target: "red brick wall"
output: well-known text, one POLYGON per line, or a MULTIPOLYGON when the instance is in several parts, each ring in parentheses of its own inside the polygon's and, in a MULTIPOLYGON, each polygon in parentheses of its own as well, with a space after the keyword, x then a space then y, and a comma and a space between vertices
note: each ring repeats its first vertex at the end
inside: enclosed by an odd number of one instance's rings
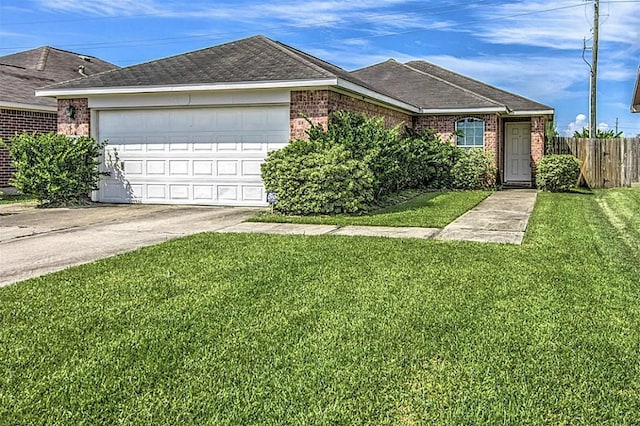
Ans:
POLYGON ((498 116, 494 114, 485 114, 481 115, 441 115, 421 116, 417 117, 415 127, 417 131, 426 128, 434 129, 440 136, 445 141, 455 144, 455 139, 454 135, 456 122, 466 118, 477 118, 483 120, 485 125, 484 138, 484 148, 486 153, 492 153, 495 165, 500 168, 502 163, 500 145, 499 143, 501 135, 498 116))
POLYGON ((306 138, 306 131, 309 127, 307 120, 308 119, 314 124, 321 123, 326 129, 328 115, 329 95, 329 90, 309 90, 305 91, 292 91, 290 102, 290 139, 306 138))
POLYGON ((369 116, 383 117, 386 125, 392 127, 402 123, 412 125, 412 116, 404 113, 346 95, 327 90, 308 90, 306 91, 292 91, 290 109, 290 139, 303 138, 307 137, 305 132, 309 126, 305 116, 314 124, 320 123, 326 127, 329 114, 342 110, 365 114, 369 116))
POLYGON ((386 127, 393 127, 403 123, 410 126, 412 125, 412 116, 406 113, 401 112, 375 104, 343 94, 333 92, 329 92, 329 113, 343 110, 358 113, 362 113, 371 117, 383 117, 386 127))
POLYGON ((544 154, 545 140, 545 133, 546 121, 545 117, 540 116, 538 117, 531 117, 531 154, 533 162, 536 163, 541 159, 544 154))
MULTIPOLYGON (((36 132, 47 133, 56 131, 56 113, 52 112, 42 112, 6 109, 0 109, 0 136, 4 141, 8 143, 10 137, 25 131, 31 133, 36 132)), ((9 181, 13 174, 14 170, 10 164, 10 158, 7 150, 0 147, 0 188, 9 186, 9 181)))
POLYGON ((88 99, 84 98, 79 98, 77 99, 58 99, 57 132, 69 136, 90 136, 90 110, 88 106, 88 99), (72 105, 75 110, 75 114, 74 118, 70 120, 67 116, 66 110, 68 105, 72 105))

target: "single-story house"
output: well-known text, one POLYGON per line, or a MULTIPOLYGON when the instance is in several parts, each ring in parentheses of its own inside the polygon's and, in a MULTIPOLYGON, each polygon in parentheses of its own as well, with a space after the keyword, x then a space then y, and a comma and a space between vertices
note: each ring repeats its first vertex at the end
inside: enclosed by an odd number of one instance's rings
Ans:
MULTIPOLYGON (((71 80, 117 68, 117 66, 93 57, 45 46, 0 57, 0 137, 6 142, 17 133, 28 132, 57 132, 58 109, 56 99, 35 96, 35 89, 48 85, 71 80)), ((13 171, 7 150, 0 148, 0 188, 7 187, 13 171)))
POLYGON ((636 113, 640 113, 640 68, 639 66, 638 71, 637 79, 636 81, 635 88, 632 100, 631 111, 631 112, 636 113))
POLYGON ((305 137, 309 119, 315 123, 326 123, 331 112, 345 110, 381 116, 388 125, 404 124, 414 128, 431 127, 452 142, 464 147, 482 147, 493 156, 499 169, 501 183, 530 186, 534 180, 535 163, 544 153, 545 122, 552 119, 554 112, 552 108, 421 61, 402 64, 392 60, 356 71, 350 72, 294 48, 261 36, 253 37, 95 75, 76 81, 52 85, 37 91, 38 96, 56 97, 58 101, 58 131, 70 135, 89 135, 109 142, 104 158, 104 170, 111 172, 93 195, 95 201, 123 203, 135 202, 222 205, 265 205, 265 193, 260 174, 260 166, 269 151, 283 147, 293 138, 305 137), (70 107, 76 112, 73 117, 64 114, 70 107), (454 136, 455 131, 462 131, 465 136, 454 136))

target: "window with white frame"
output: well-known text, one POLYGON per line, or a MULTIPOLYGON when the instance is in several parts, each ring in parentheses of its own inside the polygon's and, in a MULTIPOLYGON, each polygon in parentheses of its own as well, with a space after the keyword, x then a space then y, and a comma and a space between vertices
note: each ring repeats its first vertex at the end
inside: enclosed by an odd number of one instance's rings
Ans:
POLYGON ((482 148, 484 145, 484 121, 477 118, 466 118, 456 122, 456 130, 458 133, 456 141, 457 146, 463 148, 482 148))

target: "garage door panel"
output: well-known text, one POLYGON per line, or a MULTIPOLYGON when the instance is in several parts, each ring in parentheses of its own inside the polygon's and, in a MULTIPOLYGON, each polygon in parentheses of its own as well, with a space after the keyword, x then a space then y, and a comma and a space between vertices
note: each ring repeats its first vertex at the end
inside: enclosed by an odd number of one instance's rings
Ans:
POLYGON ((214 149, 214 144, 210 142, 195 142, 193 145, 193 151, 198 152, 212 152, 214 149))
MULTIPOLYGON (((260 174, 260 167, 268 151, 286 146, 289 135, 289 110, 287 106, 211 108, 127 111, 98 111, 98 136, 100 140, 109 139, 109 145, 105 151, 117 151, 117 160, 111 160, 112 176, 102 181, 98 197, 100 201, 116 202, 191 203, 219 205, 265 205, 264 190, 260 174)), ((104 164, 103 169, 109 169, 109 164, 104 164)))

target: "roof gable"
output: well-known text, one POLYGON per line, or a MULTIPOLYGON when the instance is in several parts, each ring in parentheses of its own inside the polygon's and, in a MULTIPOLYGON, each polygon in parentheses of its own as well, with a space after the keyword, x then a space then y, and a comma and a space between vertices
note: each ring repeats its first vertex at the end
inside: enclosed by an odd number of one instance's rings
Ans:
POLYGON ((35 89, 56 83, 82 78, 86 75, 91 75, 117 68, 117 66, 93 57, 45 46, 30 50, 0 57, 0 103, 24 104, 48 107, 56 107, 55 99, 44 98, 35 96, 35 89))

